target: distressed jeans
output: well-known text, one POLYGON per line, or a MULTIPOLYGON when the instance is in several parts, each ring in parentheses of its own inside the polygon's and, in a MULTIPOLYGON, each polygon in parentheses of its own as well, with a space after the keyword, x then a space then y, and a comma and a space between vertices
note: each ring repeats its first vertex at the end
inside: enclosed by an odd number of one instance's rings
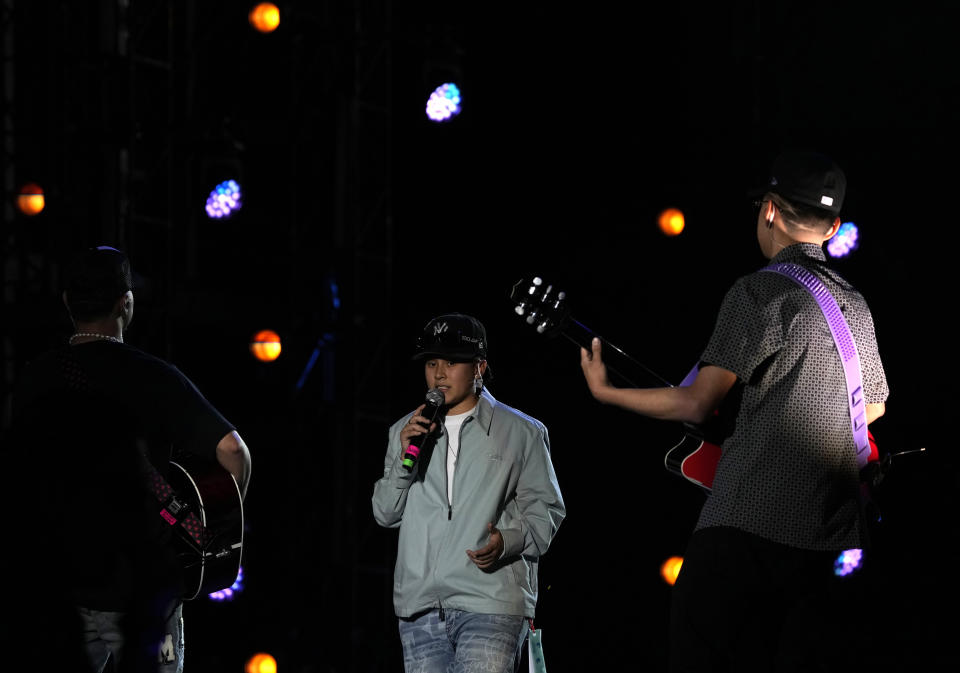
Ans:
POLYGON ((526 619, 522 616, 473 613, 459 610, 445 610, 445 618, 442 622, 436 609, 412 618, 399 620, 399 630, 403 650, 405 673, 515 673, 519 667, 523 646, 529 630, 526 619))
POLYGON ((142 671, 146 668, 162 673, 182 673, 184 648, 182 604, 178 604, 172 611, 160 636, 160 642, 147 644, 147 651, 140 658, 137 652, 131 650, 132 644, 126 642, 128 634, 124 625, 124 613, 92 610, 80 606, 79 611, 83 626, 83 637, 88 659, 95 673, 110 673, 120 670, 142 671))

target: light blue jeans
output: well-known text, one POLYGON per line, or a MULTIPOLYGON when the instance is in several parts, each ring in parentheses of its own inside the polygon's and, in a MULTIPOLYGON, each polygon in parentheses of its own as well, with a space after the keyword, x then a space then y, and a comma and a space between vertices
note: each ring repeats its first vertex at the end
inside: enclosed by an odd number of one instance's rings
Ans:
POLYGON ((405 673, 516 673, 520 664, 523 646, 529 630, 526 619, 522 616, 472 613, 459 610, 445 610, 445 620, 440 622, 438 610, 432 610, 415 618, 399 620, 399 631, 403 649, 405 673))
MULTIPOLYGON (((89 610, 80 606, 79 611, 83 626, 83 637, 88 659, 95 673, 110 673, 119 669, 121 657, 131 658, 138 653, 128 651, 132 645, 125 642, 124 621, 124 613, 120 612, 89 610)), ((152 670, 155 660, 157 673, 182 673, 184 646, 182 610, 182 603, 178 603, 172 610, 155 649, 152 643, 148 646, 150 650, 143 658, 147 660, 152 670)), ((141 662, 136 662, 132 670, 142 671, 141 662)))

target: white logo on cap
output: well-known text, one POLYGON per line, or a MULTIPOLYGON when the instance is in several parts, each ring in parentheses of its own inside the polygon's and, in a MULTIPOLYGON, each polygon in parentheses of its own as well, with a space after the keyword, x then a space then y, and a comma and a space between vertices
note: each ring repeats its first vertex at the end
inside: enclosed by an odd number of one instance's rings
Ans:
POLYGON ((833 205, 834 199, 831 197, 827 196, 823 196, 822 195, 820 200, 821 204, 829 207, 833 205))
POLYGON ((433 332, 434 336, 442 333, 448 330, 448 325, 445 321, 441 323, 435 323, 433 328, 433 332))

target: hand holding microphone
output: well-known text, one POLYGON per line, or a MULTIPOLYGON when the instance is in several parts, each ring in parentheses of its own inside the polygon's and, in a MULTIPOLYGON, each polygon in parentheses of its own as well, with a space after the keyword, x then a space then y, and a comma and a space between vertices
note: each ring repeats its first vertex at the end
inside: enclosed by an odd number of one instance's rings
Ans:
POLYGON ((422 445, 432 429, 441 408, 445 402, 444 393, 435 387, 427 392, 425 402, 417 410, 400 433, 401 444, 406 446, 402 464, 406 471, 411 472, 414 468, 419 456, 422 445))

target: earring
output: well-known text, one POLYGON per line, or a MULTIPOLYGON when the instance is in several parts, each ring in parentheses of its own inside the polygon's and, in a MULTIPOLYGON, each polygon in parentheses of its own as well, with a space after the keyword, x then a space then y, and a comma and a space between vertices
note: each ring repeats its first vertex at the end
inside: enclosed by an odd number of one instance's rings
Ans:
POLYGON ((474 394, 478 396, 482 393, 483 387, 483 381, 482 376, 478 375, 474 378, 474 394))

